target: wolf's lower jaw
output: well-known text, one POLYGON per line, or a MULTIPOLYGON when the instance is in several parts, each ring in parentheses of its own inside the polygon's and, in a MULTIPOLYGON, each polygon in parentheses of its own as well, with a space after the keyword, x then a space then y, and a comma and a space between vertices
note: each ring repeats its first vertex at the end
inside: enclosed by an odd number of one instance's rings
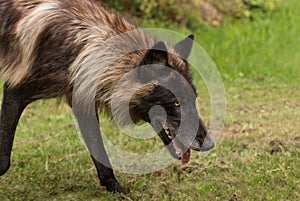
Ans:
POLYGON ((185 164, 189 162, 191 153, 190 152, 190 148, 186 148, 176 137, 175 131, 171 130, 167 127, 164 127, 164 130, 166 134, 167 134, 169 138, 172 142, 172 146, 173 146, 175 150, 175 154, 178 156, 178 160, 182 159, 181 160, 184 165, 185 164))

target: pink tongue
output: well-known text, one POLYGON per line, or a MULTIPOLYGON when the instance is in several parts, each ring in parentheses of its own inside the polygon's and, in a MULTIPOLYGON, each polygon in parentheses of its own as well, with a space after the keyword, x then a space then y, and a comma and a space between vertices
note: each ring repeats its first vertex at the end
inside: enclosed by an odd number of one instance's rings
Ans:
POLYGON ((175 149, 180 153, 181 157, 182 164, 185 164, 189 162, 190 160, 191 153, 189 147, 188 149, 184 147, 184 146, 181 142, 176 139, 174 134, 172 133, 171 132, 173 139, 173 144, 175 149), (183 151, 186 150, 186 152, 183 151))
POLYGON ((188 150, 184 153, 182 154, 181 152, 181 156, 182 164, 184 164, 188 163, 190 159, 190 154, 191 156, 190 151, 190 149, 186 149, 188 150))

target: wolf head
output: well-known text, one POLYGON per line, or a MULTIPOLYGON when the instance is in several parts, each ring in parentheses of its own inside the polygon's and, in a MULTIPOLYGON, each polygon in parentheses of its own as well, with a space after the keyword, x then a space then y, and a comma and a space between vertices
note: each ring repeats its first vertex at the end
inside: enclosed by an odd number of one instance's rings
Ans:
POLYGON ((181 159, 183 163, 188 163, 190 156, 190 149, 198 151, 208 151, 214 147, 214 143, 209 135, 207 130, 196 109, 196 99, 197 95, 196 90, 192 82, 191 72, 186 61, 191 51, 193 44, 194 36, 192 35, 177 44, 169 52, 164 42, 158 42, 150 49, 146 53, 138 68, 136 76, 139 82, 146 84, 149 83, 155 83, 155 86, 147 96, 142 97, 139 103, 131 108, 131 113, 143 120, 150 123, 170 152, 176 159, 181 159))

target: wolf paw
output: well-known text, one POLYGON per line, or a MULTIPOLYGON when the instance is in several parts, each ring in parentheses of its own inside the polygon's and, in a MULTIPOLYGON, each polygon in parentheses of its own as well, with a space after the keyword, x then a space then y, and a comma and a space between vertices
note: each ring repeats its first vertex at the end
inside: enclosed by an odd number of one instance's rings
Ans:
POLYGON ((108 181, 101 185, 104 186, 105 186, 108 191, 115 193, 126 194, 126 192, 122 187, 117 180, 112 180, 108 181))

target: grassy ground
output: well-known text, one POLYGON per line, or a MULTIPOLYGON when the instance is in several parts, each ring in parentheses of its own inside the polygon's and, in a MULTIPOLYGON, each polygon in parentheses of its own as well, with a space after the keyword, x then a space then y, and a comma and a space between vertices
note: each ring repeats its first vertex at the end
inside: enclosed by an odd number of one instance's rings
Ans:
MULTIPOLYGON (((298 0, 286 1, 281 8, 271 13, 266 13, 253 21, 237 21, 229 22, 223 27, 195 31, 196 39, 208 52, 213 57, 225 82, 228 103, 226 123, 224 132, 215 149, 204 160, 198 160, 196 152, 192 153, 192 163, 182 166, 179 162, 166 169, 150 174, 140 175, 116 174, 122 184, 130 193, 124 200, 228 200, 236 201, 243 200, 299 200, 300 196, 300 123, 300 24, 300 4, 298 0)), ((56 107, 54 101, 39 101, 27 108, 18 127, 14 146, 12 166, 8 173, 0 179, 0 200, 120 200, 121 196, 111 194, 106 192, 98 183, 94 167, 77 134, 70 109, 63 105, 56 107)), ((201 105, 206 120, 210 109, 204 107, 210 103, 203 86, 198 86, 203 98, 201 105)), ((136 144, 134 149, 142 149, 143 145, 136 144)), ((106 129, 113 131, 109 128, 109 124, 105 124, 106 129)), ((189 30, 179 30, 187 34, 189 30)))

